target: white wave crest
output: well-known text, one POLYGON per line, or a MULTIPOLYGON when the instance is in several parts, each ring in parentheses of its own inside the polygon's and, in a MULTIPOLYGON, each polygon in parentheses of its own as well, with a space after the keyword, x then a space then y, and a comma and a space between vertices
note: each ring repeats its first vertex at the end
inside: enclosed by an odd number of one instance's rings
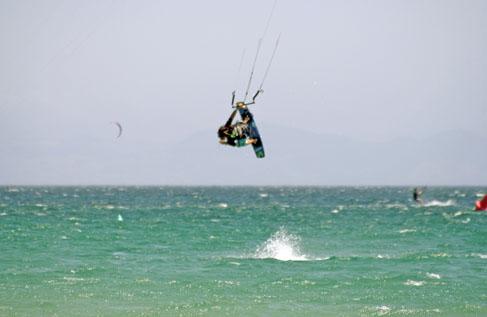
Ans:
POLYGON ((404 233, 407 233, 416 232, 416 229, 402 229, 398 232, 402 234, 404 233))
POLYGON ((281 228, 268 239, 260 246, 257 249, 254 256, 256 258, 262 259, 271 258, 276 259, 282 261, 308 261, 312 259, 301 253, 299 245, 300 241, 299 237, 288 233, 285 229, 281 228))
POLYGON ((390 314, 388 313, 392 310, 391 309, 389 306, 383 305, 381 306, 376 307, 376 309, 378 313, 379 316, 385 315, 390 314))
POLYGON ((407 280, 404 284, 404 285, 411 286, 423 286, 425 282, 423 281, 407 280))
POLYGON ((434 273, 426 273, 426 276, 432 279, 439 279, 442 277, 438 274, 434 273))
POLYGON ((427 202, 423 205, 426 207, 443 207, 454 206, 455 204, 456 203, 452 200, 443 201, 433 200, 428 202, 427 202))

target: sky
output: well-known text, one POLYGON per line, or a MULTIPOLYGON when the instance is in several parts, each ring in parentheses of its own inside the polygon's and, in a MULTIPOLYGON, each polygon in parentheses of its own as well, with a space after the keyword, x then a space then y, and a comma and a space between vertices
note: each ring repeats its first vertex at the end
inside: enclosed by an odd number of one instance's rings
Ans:
MULTIPOLYGON (((156 148, 172 151, 189 139, 199 143, 199 138, 223 124, 230 112, 231 91, 236 89, 239 97, 243 95, 259 39, 264 36, 256 68, 251 94, 256 90, 261 81, 277 37, 281 34, 280 44, 257 104, 252 109, 262 133, 268 127, 281 127, 274 133, 285 135, 299 130, 318 135, 331 135, 366 142, 378 143, 404 139, 425 139, 444 133, 464 133, 481 138, 486 137, 487 96, 487 1, 440 0, 328 1, 315 0, 181 1, 127 0, 68 1, 64 0, 28 1, 0 0, 0 184, 36 184, 163 183, 172 181, 163 177, 153 178, 149 169, 170 170, 171 166, 158 166, 157 153, 152 161, 144 161, 144 153, 156 148), (126 172, 144 164, 149 170, 130 177, 119 177, 126 172), (88 168, 108 164, 115 161, 117 168, 109 170, 88 168), (123 124, 124 134, 116 140, 117 130, 114 121, 123 124), (243 50, 245 54, 240 72, 239 65, 243 50), (105 151, 113 151, 119 155, 108 156, 105 151), (272 18, 266 31, 266 24, 272 11, 272 18)), ((201 183, 194 171, 184 176, 185 184, 201 183)), ((195 157, 208 157, 215 148, 198 149, 195 157)), ((318 162, 324 158, 318 154, 302 164, 318 162)), ((265 165, 272 170, 272 155, 265 165)), ((464 178, 465 183, 479 183, 474 179, 464 178)), ((367 183, 367 179, 358 178, 357 183, 367 183)), ((272 146, 266 145, 267 152, 272 153, 272 146)), ((226 151, 219 153, 225 160, 226 151)), ((282 183, 294 183, 283 178, 282 183)))

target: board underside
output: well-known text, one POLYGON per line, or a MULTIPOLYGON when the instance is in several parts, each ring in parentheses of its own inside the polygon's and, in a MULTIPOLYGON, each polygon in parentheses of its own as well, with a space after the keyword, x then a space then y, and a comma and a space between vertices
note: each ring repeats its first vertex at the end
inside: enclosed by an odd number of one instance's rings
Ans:
POLYGON ((259 158, 263 158, 265 157, 265 153, 263 145, 262 139, 256 125, 252 115, 247 108, 238 108, 239 112, 242 119, 243 120, 246 116, 250 117, 250 120, 248 124, 249 128, 249 137, 257 139, 257 141, 254 145, 253 143, 252 146, 257 157, 259 158))

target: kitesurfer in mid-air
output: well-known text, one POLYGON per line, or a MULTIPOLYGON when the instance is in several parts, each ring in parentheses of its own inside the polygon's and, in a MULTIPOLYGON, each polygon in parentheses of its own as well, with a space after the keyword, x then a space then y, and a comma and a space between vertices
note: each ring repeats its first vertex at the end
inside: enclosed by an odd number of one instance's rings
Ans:
POLYGON ((225 124, 219 128, 218 132, 219 142, 226 145, 240 147, 251 144, 255 144, 257 141, 257 139, 249 137, 249 128, 248 123, 252 120, 252 116, 249 111, 249 115, 243 118, 242 117, 242 121, 237 121, 236 123, 232 124, 234 118, 239 108, 247 108, 247 104, 243 102, 237 102, 236 106, 237 110, 234 110, 225 124))
MULTIPOLYGON (((247 106, 255 103, 256 96, 263 92, 262 88, 267 77, 279 43, 280 35, 278 36, 268 64, 266 68, 261 82, 251 102, 246 103, 251 87, 253 77, 262 42, 266 34, 277 0, 275 0, 274 5, 267 21, 262 37, 259 39, 249 78, 243 99, 244 100, 235 104, 236 90, 233 90, 231 106, 237 109, 234 110, 225 124, 219 128, 217 133, 221 144, 237 147, 240 147, 251 144, 254 152, 257 158, 265 158, 265 153, 263 143, 257 127, 252 115, 248 109, 247 106), (237 112, 240 113, 241 121, 231 124, 237 112)), ((239 68, 239 74, 241 68, 245 53, 244 49, 239 68)))

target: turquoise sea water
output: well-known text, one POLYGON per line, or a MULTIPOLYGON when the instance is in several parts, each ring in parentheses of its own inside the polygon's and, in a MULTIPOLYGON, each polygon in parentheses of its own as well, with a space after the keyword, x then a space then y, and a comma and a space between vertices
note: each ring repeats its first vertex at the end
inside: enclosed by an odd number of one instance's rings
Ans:
POLYGON ((411 189, 398 187, 327 188, 313 187, 70 187, 0 187, 0 316, 380 316, 487 316, 487 212, 473 212, 473 203, 487 188, 428 188, 424 196, 425 206, 418 206, 411 201, 411 189))

